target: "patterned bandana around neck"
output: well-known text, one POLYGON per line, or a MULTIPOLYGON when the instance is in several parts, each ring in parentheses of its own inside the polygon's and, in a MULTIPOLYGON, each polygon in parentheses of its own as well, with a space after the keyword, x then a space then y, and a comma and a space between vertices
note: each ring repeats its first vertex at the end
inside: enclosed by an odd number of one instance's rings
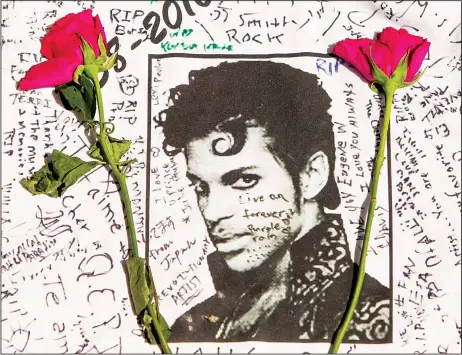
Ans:
MULTIPOLYGON (((257 323, 253 324, 249 323, 242 326, 241 333, 235 331, 231 337, 237 337, 246 335, 251 338, 259 338, 259 334, 264 333, 265 324, 272 323, 268 319, 282 318, 277 322, 288 323, 289 328, 293 328, 293 322, 297 323, 299 328, 307 330, 306 334, 300 334, 300 339, 310 339, 324 336, 319 333, 329 333, 329 329, 316 325, 319 315, 320 305, 323 310, 322 323, 326 325, 324 305, 326 300, 326 296, 333 297, 328 288, 348 274, 348 283, 342 287, 345 294, 336 296, 345 298, 337 300, 335 307, 330 307, 331 317, 343 310, 342 305, 346 302, 351 285, 351 278, 352 264, 346 236, 343 227, 341 217, 337 215, 326 215, 324 220, 305 235, 293 243, 290 248, 288 287, 286 298, 272 309, 261 308, 267 314, 261 314, 257 323), (297 310, 294 314, 293 310, 297 310)), ((265 290, 270 280, 262 274, 244 280, 241 275, 240 283, 233 278, 239 275, 225 277, 217 275, 213 272, 223 268, 217 268, 211 263, 211 269, 214 280, 221 280, 214 285, 233 304, 231 314, 226 317, 221 327, 221 331, 229 326, 238 315, 242 314, 252 301, 254 296, 265 290)), ((266 302, 270 308, 272 304, 269 293, 266 302)))

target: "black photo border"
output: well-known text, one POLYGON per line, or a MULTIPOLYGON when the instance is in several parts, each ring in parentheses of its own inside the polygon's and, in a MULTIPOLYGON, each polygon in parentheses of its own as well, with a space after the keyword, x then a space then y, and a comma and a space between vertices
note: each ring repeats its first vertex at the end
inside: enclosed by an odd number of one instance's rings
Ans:
MULTIPOLYGON (((298 52, 294 53, 247 54, 204 54, 182 53, 148 54, 148 79, 147 96, 147 125, 146 148, 147 155, 146 160, 146 193, 145 216, 145 238, 148 251, 149 249, 150 219, 150 192, 151 150, 152 136, 151 138, 152 122, 152 102, 151 97, 153 61, 158 59, 179 58, 206 59, 262 59, 285 58, 310 57, 331 59, 336 57, 328 53, 307 52, 298 52)), ((393 277, 393 206, 392 194, 393 188, 392 182, 391 143, 391 127, 389 127, 387 139, 387 156, 388 182, 389 236, 389 277, 390 299, 390 342, 384 343, 378 340, 365 342, 359 341, 346 341, 343 343, 354 344, 390 344, 394 343, 394 334, 393 330, 394 320, 393 314, 394 310, 393 297, 394 292, 393 277)), ((303 343, 320 343, 320 341, 303 341, 303 343)), ((147 251, 146 256, 147 264, 149 264, 149 254, 147 251)))

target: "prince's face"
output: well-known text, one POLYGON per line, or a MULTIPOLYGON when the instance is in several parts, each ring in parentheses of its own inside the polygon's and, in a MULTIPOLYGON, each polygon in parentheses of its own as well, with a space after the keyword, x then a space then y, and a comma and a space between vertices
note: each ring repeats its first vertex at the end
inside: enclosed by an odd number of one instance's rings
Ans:
MULTIPOLYGON (((247 131, 247 139, 242 149, 234 155, 219 155, 214 152, 214 141, 224 137, 224 133, 214 132, 203 138, 193 140, 186 146, 186 154, 188 169, 188 176, 197 194, 198 204, 210 234, 212 241, 231 269, 240 272, 252 270, 274 259, 278 251, 284 251, 301 229, 301 220, 292 178, 283 166, 267 148, 268 139, 264 135, 264 130, 260 127, 249 127, 247 131)), ((216 150, 226 150, 226 139, 216 144, 216 150)))

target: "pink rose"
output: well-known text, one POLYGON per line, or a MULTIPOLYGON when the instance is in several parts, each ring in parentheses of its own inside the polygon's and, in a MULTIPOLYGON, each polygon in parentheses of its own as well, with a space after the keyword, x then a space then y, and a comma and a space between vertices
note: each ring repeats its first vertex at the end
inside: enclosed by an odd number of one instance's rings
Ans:
POLYGON ((333 54, 345 60, 355 67, 363 76, 367 81, 371 83, 375 81, 372 72, 369 60, 372 59, 377 66, 390 78, 403 56, 409 51, 407 73, 404 83, 413 81, 429 49, 430 43, 424 38, 410 34, 404 29, 397 30, 388 26, 381 33, 377 35, 377 40, 366 39, 346 39, 341 41, 336 44, 333 50, 333 54), (370 46, 372 43, 372 50, 370 53, 370 46))
POLYGON ((43 37, 41 48, 41 54, 48 60, 31 67, 19 84, 19 90, 28 90, 48 87, 52 87, 64 84, 73 80, 73 73, 78 66, 84 64, 82 51, 81 50, 82 42, 79 35, 87 41, 95 53, 96 57, 100 56, 100 51, 98 45, 98 39, 100 32, 105 46, 107 49, 107 42, 104 29, 98 15, 93 17, 91 8, 78 13, 71 13, 54 23, 49 32, 43 37))

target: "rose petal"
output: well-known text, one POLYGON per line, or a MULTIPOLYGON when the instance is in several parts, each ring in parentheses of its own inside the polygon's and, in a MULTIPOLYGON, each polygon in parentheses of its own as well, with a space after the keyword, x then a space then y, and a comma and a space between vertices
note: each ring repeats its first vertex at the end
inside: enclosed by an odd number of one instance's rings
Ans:
POLYGON ((79 34, 81 36, 88 42, 95 53, 96 57, 100 56, 100 52, 98 44, 98 38, 99 34, 96 30, 96 29, 88 27, 84 27, 86 28, 81 28, 77 31, 79 34))
POLYGON ((49 31, 50 32, 60 30, 65 27, 70 23, 74 21, 76 17, 76 14, 72 13, 68 14, 62 18, 56 21, 51 27, 49 31))
POLYGON ((88 9, 78 13, 71 13, 56 21, 50 28, 49 32, 65 30, 68 26, 77 20, 86 24, 87 26, 94 27, 93 17, 91 9, 88 9))
POLYGON ((53 37, 57 34, 61 33, 64 29, 76 19, 75 14, 71 13, 60 19, 53 24, 50 29, 44 36, 41 43, 41 53, 45 58, 50 59, 54 57, 53 48, 52 50, 53 44, 53 37))
POLYGON ((80 39, 75 32, 71 34, 67 35, 56 36, 53 45, 53 51, 55 58, 64 57, 73 57, 79 60, 81 65, 83 62, 83 54, 81 49, 82 43, 81 39, 80 39))
MULTIPOLYGON (((88 26, 84 23, 79 20, 75 20, 66 28, 65 32, 69 34, 75 34, 77 33, 85 39, 90 45, 94 51, 96 56, 99 56, 99 48, 97 43, 98 33, 96 29, 92 26, 88 26)), ((66 49, 62 47, 61 51, 65 53, 66 49)), ((79 46, 80 48, 81 42, 79 38, 79 46)))
POLYGON ((390 63, 393 71, 395 70, 399 62, 406 53, 424 42, 424 38, 410 34, 407 30, 402 28, 398 30, 391 27, 387 27, 378 35, 379 41, 387 45, 391 48, 391 52, 390 63))
POLYGON ((86 24, 91 27, 94 27, 94 21, 92 13, 92 9, 87 9, 85 10, 75 14, 78 19, 86 24))
POLYGON ((99 15, 96 15, 94 19, 94 27, 98 34, 101 33, 104 45, 105 45, 107 51, 107 40, 104 28, 100 20, 99 15))
POLYGON ((41 54, 48 59, 55 58, 61 56, 78 55, 76 49, 80 50, 81 41, 79 40, 77 48, 74 46, 76 42, 72 40, 72 46, 69 46, 69 43, 61 40, 64 35, 71 35, 75 33, 79 33, 88 42, 95 52, 96 56, 99 56, 99 50, 97 42, 98 36, 102 29, 102 25, 98 18, 100 28, 96 29, 94 20, 91 9, 88 9, 76 14, 69 14, 55 23, 44 37, 42 43, 41 54))
POLYGON ((401 43, 405 43, 407 47, 416 45, 422 42, 424 38, 410 34, 406 29, 402 28, 398 30, 391 27, 386 27, 381 33, 377 35, 378 40, 384 43, 391 43, 395 40, 399 41, 395 44, 401 43))
POLYGON ((374 63, 389 77, 391 76, 393 70, 391 63, 392 49, 386 45, 379 41, 372 41, 372 48, 371 52, 374 63))
POLYGON ((42 55, 43 56, 48 59, 53 59, 52 44, 51 38, 48 36, 48 32, 43 38, 41 44, 41 48, 40 52, 42 55))
POLYGON ((83 59, 82 53, 80 48, 82 44, 81 39, 75 34, 77 33, 87 41, 93 49, 96 56, 99 56, 99 50, 97 40, 98 35, 95 29, 86 25, 86 24, 76 18, 73 22, 68 24, 66 28, 62 27, 61 31, 54 31, 46 34, 42 42, 42 48, 41 53, 47 58, 53 58, 73 56, 83 59))
POLYGON ((346 39, 341 41, 336 44, 332 53, 348 62, 356 68, 363 76, 367 81, 372 82, 376 80, 372 77, 370 65, 368 60, 369 46, 372 40, 368 39, 346 39))
POLYGON ((60 58, 52 59, 32 66, 27 72, 24 78, 20 80, 19 87, 20 90, 27 90, 58 86, 69 82, 73 80, 73 74, 75 70, 80 63, 74 58, 70 57, 62 57, 60 58))
POLYGON ((410 52, 408 60, 408 71, 406 77, 405 82, 411 82, 414 78, 417 73, 420 69, 421 65, 427 54, 429 50, 430 44, 426 39, 422 44, 416 47, 410 52))
POLYGON ((83 57, 80 49, 81 41, 75 33, 69 34, 63 31, 55 31, 46 34, 42 41, 41 54, 48 59, 63 57, 73 57, 80 58, 83 64, 83 57))

